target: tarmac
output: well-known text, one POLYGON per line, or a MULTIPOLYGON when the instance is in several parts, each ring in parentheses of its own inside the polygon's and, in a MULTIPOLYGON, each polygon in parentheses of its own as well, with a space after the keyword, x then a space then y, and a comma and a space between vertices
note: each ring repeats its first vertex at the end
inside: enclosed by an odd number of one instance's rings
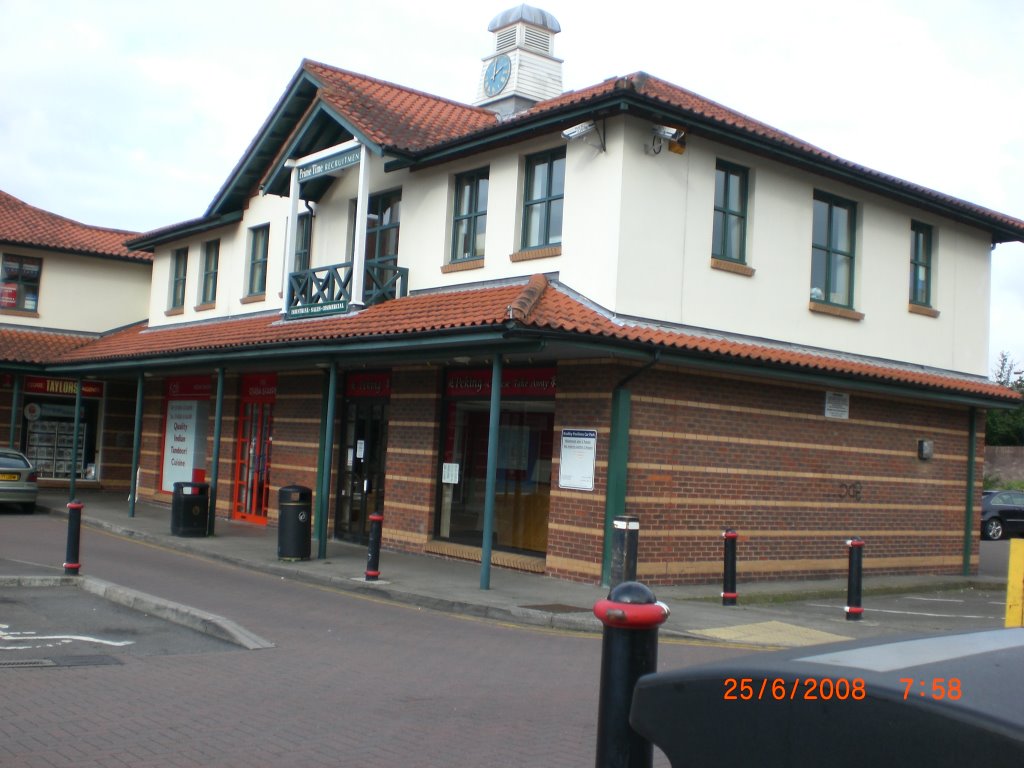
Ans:
MULTIPOLYGON (((125 493, 84 490, 76 495, 83 505, 82 525, 101 529, 114 534, 292 579, 439 611, 454 612, 502 621, 571 631, 602 632, 604 627, 594 614, 594 604, 608 596, 608 587, 567 581, 491 565, 488 589, 481 588, 481 563, 382 549, 377 581, 366 581, 367 547, 329 539, 325 558, 318 559, 318 542, 314 537, 309 561, 278 558, 279 529, 216 518, 212 537, 171 535, 171 505, 138 500, 132 517, 125 493)), ((919 624, 902 620, 897 610, 872 614, 872 599, 960 591, 1005 592, 1006 580, 991 576, 879 576, 865 567, 863 590, 864 617, 859 621, 846 620, 847 579, 744 582, 740 553, 737 606, 722 606, 720 584, 651 587, 657 599, 671 610, 660 630, 661 639, 678 638, 769 649, 922 632, 919 624)), ((230 629, 231 621, 153 598, 169 619, 201 628, 220 623, 230 629)), ((67 516, 67 491, 41 489, 36 512, 67 516)), ((118 595, 116 585, 98 584, 91 590, 118 595)), ((938 631, 963 631, 962 623, 951 622, 947 629, 939 620, 938 631)), ((88 548, 80 556, 83 576, 88 574, 88 548)), ((244 641, 245 629, 236 630, 244 641)))

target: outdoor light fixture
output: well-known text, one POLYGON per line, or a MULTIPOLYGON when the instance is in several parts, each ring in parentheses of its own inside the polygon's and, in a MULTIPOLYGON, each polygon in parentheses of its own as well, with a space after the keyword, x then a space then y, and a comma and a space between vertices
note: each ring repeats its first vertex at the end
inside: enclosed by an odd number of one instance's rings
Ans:
POLYGON ((683 154, 686 148, 685 139, 686 133, 684 129, 663 125, 654 125, 651 130, 652 136, 650 144, 644 144, 645 154, 656 155, 660 153, 666 142, 670 151, 677 154, 683 154))
POLYGON ((591 120, 586 122, 578 124, 562 131, 562 137, 568 141, 573 141, 583 139, 592 134, 596 134, 599 142, 598 144, 586 143, 601 151, 605 151, 605 144, 604 137, 600 131, 595 121, 591 120))
POLYGON ((930 439, 919 439, 917 448, 918 458, 921 460, 929 460, 933 458, 934 454, 934 441, 930 439))

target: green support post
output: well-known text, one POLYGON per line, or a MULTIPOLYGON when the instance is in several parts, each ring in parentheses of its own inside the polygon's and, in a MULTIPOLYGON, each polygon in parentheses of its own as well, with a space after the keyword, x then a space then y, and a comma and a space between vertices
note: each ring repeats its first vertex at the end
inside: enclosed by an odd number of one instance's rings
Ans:
POLYGON ((80 440, 82 396, 82 378, 78 377, 75 384, 76 392, 74 416, 73 437, 69 477, 69 502, 75 501, 76 493, 76 484, 78 469, 78 448, 80 440))
POLYGON ((629 451, 629 431, 631 419, 631 391, 623 387, 613 390, 607 476, 603 548, 602 557, 602 586, 610 586, 611 576, 613 529, 615 517, 626 514, 627 466, 629 451))
POLYGON ((22 376, 18 374, 13 374, 13 383, 9 437, 9 446, 12 450, 16 448, 16 428, 20 420, 20 401, 22 376))
POLYGON ((209 500, 208 535, 213 535, 214 531, 217 508, 217 501, 219 474, 224 394, 225 372, 223 367, 218 367, 217 372, 217 389, 215 397, 215 419, 209 490, 209 500))
POLYGON ((484 512, 484 523, 481 559, 480 588, 487 591, 490 587, 490 573, 494 524, 496 485, 497 463, 499 444, 502 368, 501 353, 495 354, 492 366, 487 460, 486 469, 484 512))
POLYGON ((327 412, 324 433, 322 471, 317 520, 318 553, 316 558, 324 560, 327 556, 327 517, 329 510, 329 500, 335 412, 335 405, 337 386, 337 367, 332 363, 329 369, 327 404, 327 412))
POLYGON ((129 501, 129 517, 134 518, 138 489, 138 473, 140 460, 144 389, 144 374, 140 372, 137 378, 137 384, 132 458, 129 501))

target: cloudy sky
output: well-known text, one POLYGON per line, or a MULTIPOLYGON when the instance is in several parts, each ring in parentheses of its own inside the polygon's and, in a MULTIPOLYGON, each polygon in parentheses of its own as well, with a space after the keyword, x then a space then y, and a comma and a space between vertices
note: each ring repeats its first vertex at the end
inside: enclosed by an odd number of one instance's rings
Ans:
MULTIPOLYGON (((157 3, 129 0, 0 0, 0 188, 31 204, 89 224, 145 231, 201 215, 306 57, 468 103, 474 96, 482 58, 493 49, 489 19, 514 3, 495 0, 374 0, 179 0, 157 3)), ((589 0, 535 0, 561 22, 554 53, 564 60, 564 88, 581 88, 612 76, 645 70, 761 120, 852 161, 1024 219, 1024 6, 1020 0, 753 0, 614 3, 589 0)), ((991 359, 1004 349, 1024 364, 1024 244, 1007 244, 993 251, 991 359)))

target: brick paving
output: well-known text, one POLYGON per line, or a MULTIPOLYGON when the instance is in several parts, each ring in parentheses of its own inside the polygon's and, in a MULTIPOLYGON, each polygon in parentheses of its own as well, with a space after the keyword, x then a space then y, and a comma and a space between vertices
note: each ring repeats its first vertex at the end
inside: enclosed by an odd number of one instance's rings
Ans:
MULTIPOLYGON (((593 766, 600 653, 600 636, 518 627, 376 600, 204 559, 93 530, 83 532, 83 570, 94 576, 225 616, 275 643, 271 649, 124 658, 121 666, 0 669, 0 765, 15 768, 136 768, 300 766, 548 766, 593 766)), ((58 518, 0 516, 0 570, 11 559, 52 570, 63 556, 64 526, 58 518)), ((662 643, 661 668, 728 657, 743 650, 662 643)))

